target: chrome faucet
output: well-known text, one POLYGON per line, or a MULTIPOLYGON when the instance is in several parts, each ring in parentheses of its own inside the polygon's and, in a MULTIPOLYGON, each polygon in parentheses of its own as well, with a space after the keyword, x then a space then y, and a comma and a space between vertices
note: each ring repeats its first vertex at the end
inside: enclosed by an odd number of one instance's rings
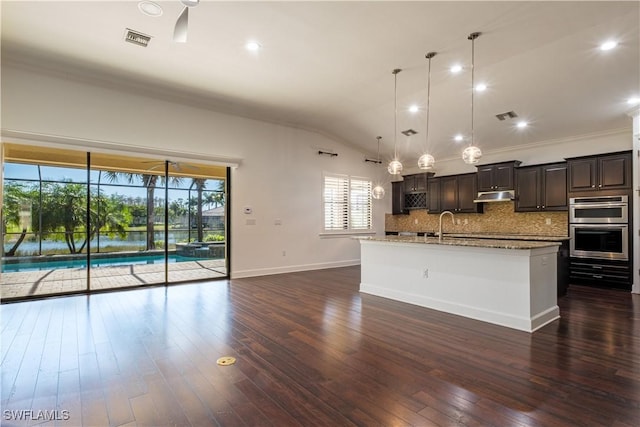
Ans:
POLYGON ((455 225, 454 215, 452 212, 448 211, 444 211, 440 214, 439 221, 439 228, 438 241, 441 242, 443 233, 442 232, 442 221, 443 215, 447 214, 451 215, 452 220, 452 224, 455 225))

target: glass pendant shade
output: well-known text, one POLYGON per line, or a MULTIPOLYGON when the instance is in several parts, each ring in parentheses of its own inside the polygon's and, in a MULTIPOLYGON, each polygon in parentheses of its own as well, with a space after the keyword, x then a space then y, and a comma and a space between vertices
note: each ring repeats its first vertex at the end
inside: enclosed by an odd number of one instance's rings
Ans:
POLYGON ((435 161, 434 157, 430 154, 426 153, 426 154, 421 155, 418 160, 418 167, 423 170, 427 170, 432 169, 435 163, 435 161))
POLYGON ((403 165, 402 164, 399 160, 395 159, 389 163, 389 164, 387 169, 389 173, 389 174, 396 175, 401 173, 403 169, 403 165))
POLYGON ((473 146, 469 146, 464 149, 462 155, 463 161, 467 164, 474 164, 478 163, 480 158, 482 157, 482 153, 479 147, 473 146))
POLYGON ((463 150, 462 157, 463 161, 467 164, 477 164, 482 155, 481 149, 474 145, 474 85, 475 63, 475 40, 482 34, 478 32, 474 32, 469 35, 468 38, 471 42, 472 47, 471 52, 471 136, 470 145, 463 150))
POLYGON ((383 198, 385 194, 385 190, 381 185, 377 185, 373 188, 372 192, 372 196, 374 199, 378 199, 378 200, 383 198))

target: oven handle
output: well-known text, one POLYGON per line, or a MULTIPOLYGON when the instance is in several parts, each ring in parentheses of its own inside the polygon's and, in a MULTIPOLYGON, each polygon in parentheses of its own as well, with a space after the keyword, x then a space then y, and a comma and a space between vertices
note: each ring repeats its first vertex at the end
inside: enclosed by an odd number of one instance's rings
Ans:
POLYGON ((629 203, 602 203, 598 204, 571 204, 570 206, 574 208, 606 208, 623 207, 627 207, 629 203))
POLYGON ((595 224, 575 223, 571 223, 570 226, 572 228, 594 228, 617 229, 628 229, 628 225, 626 224, 614 224, 610 223, 600 224, 595 224))

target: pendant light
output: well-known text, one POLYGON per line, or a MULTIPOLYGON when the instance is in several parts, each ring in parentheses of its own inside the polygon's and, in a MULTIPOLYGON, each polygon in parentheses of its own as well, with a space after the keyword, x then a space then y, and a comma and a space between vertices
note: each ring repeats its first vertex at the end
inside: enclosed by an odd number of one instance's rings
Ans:
POLYGON ((431 69, 431 60, 436 54, 436 52, 428 52, 425 56, 428 60, 427 95, 426 122, 425 153, 420 156, 418 160, 418 167, 423 170, 429 170, 433 168, 435 161, 433 155, 429 154, 429 126, 430 104, 430 91, 431 69))
POLYGON ((467 164, 477 164, 482 154, 480 148, 474 145, 474 94, 475 90, 474 83, 475 55, 474 48, 475 40, 482 34, 479 32, 474 32, 469 35, 467 39, 472 41, 472 52, 471 75, 471 132, 470 145, 464 149, 462 155, 463 161, 467 164))
POLYGON ((402 171, 403 167, 402 163, 398 160, 397 151, 397 74, 403 70, 400 69, 395 69, 391 72, 394 76, 394 158, 389 164, 387 168, 388 172, 393 175, 399 175, 402 171))
MULTIPOLYGON (((385 190, 383 186, 379 183, 374 186, 374 187, 372 191, 372 196, 374 199, 378 199, 378 200, 383 198, 385 194, 385 190)), ((378 164, 382 163, 379 156, 380 150, 380 140, 382 139, 381 135, 376 137, 377 141, 377 151, 376 164, 378 164)))

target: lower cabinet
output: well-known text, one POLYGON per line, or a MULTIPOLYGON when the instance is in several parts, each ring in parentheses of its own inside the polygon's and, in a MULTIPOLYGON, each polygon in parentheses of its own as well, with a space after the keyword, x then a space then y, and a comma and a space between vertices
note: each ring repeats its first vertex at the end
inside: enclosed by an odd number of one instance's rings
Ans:
POLYGON ((631 290, 632 282, 630 261, 624 261, 602 260, 578 258, 570 258, 570 280, 572 284, 576 284, 591 285, 631 290))

